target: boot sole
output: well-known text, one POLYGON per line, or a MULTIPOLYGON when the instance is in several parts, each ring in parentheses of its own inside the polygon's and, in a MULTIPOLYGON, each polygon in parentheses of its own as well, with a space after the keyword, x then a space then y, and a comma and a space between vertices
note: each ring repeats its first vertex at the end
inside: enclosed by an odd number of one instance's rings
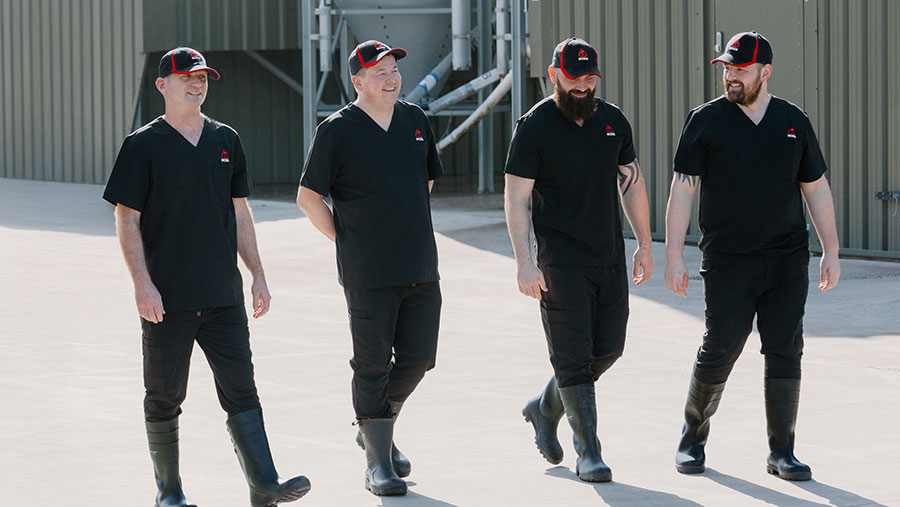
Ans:
POLYGON ((585 482, 612 482, 612 472, 609 473, 605 473, 586 475, 578 475, 579 479, 585 482))
POLYGON ((284 484, 284 490, 277 498, 265 500, 261 503, 251 503, 252 507, 276 507, 278 504, 292 502, 298 500, 311 490, 310 482, 306 478, 301 476, 293 479, 284 484))
POLYGON ((789 473, 780 473, 776 466, 767 465, 767 472, 772 475, 774 475, 785 480, 798 481, 806 481, 811 480, 811 471, 807 472, 805 471, 801 472, 789 473))
POLYGON ((700 474, 705 472, 705 465, 684 465, 676 464, 675 466, 676 470, 680 473, 689 475, 694 474, 700 474))
MULTIPOLYGON (((554 465, 561 463, 563 459, 562 454, 558 457, 548 455, 541 446, 538 442, 537 438, 535 436, 535 444, 541 455, 545 460, 554 465)), ((522 409, 522 414, 524 417, 526 422, 531 423, 536 435, 538 430, 536 424, 530 414, 528 410, 527 404, 526 407, 522 409)))
POLYGON ((378 487, 374 485, 366 477, 365 484, 365 489, 377 496, 402 496, 407 494, 407 487, 405 483, 401 486, 385 487, 378 487))

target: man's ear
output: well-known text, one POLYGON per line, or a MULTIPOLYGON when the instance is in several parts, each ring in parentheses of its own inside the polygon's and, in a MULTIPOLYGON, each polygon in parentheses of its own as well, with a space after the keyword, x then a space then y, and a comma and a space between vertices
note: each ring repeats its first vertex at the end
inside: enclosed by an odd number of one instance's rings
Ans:
POLYGON ((556 77, 556 69, 552 64, 548 66, 548 74, 551 81, 555 84, 557 80, 556 77))
POLYGON ((155 82, 155 85, 157 89, 161 94, 165 96, 166 81, 164 78, 158 77, 155 82))
POLYGON ((761 78, 762 81, 766 81, 771 77, 772 71, 773 69, 771 64, 765 64, 762 69, 762 73, 761 78))

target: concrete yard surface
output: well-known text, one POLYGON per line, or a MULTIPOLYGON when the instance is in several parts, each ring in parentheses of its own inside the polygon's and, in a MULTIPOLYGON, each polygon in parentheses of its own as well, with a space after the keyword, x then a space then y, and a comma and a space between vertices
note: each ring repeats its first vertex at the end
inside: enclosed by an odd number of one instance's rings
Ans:
MULTIPOLYGON (((396 426, 395 442, 413 463, 407 497, 378 498, 363 489, 364 453, 356 446, 350 395, 350 339, 344 294, 337 283, 333 244, 319 233, 292 202, 251 199, 260 250, 273 300, 271 313, 250 323, 257 381, 274 458, 281 476, 304 474, 312 481, 311 493, 293 505, 353 507, 528 506, 900 506, 900 263, 843 259, 840 285, 825 294, 811 286, 805 322, 805 352, 796 455, 814 469, 812 482, 788 482, 765 473, 767 449, 763 403, 763 358, 754 332, 730 379, 708 440, 706 474, 685 477, 674 470, 673 462, 691 368, 704 328, 698 249, 685 248, 692 275, 686 298, 672 294, 663 286, 664 244, 654 243, 656 270, 648 283, 632 288, 626 353, 596 384, 603 457, 614 473, 613 483, 587 484, 575 477, 575 455, 565 418, 559 425, 565 460, 556 467, 543 460, 533 444, 533 432, 520 413, 526 401, 539 393, 551 373, 537 302, 518 294, 512 251, 496 196, 483 198, 488 205, 466 206, 466 198, 434 196, 434 211, 444 300, 437 367, 429 373, 406 404, 396 426)), ((112 206, 101 200, 102 186, 0 179, 0 451, 0 506, 152 506, 155 488, 143 425, 140 328, 131 283, 116 239, 112 206)), ((188 396, 180 422, 182 479, 189 498, 202 507, 248 506, 247 487, 230 442, 203 352, 195 348, 188 396)), ((817 257, 812 258, 809 279, 818 280, 817 257)), ((629 257, 635 242, 625 241, 629 257)))

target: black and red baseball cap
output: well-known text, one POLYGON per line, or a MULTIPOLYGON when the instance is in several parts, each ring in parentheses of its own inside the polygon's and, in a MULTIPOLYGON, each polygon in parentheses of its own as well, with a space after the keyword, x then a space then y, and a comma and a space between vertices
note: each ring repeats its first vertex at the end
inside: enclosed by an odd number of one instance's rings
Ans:
POLYGON ((407 56, 407 51, 401 48, 393 48, 383 43, 373 40, 368 40, 358 45, 349 56, 348 61, 349 70, 351 75, 355 75, 360 69, 376 65, 380 60, 389 55, 393 55, 397 61, 407 56))
POLYGON ((567 79, 575 79, 583 75, 592 74, 602 79, 598 66, 598 53, 591 45, 582 39, 576 37, 572 37, 559 43, 556 47, 553 54, 552 63, 553 67, 560 69, 567 79))
POLYGON ((755 31, 737 33, 728 42, 725 52, 720 56, 710 62, 712 64, 719 62, 738 67, 745 67, 755 63, 766 64, 771 64, 773 60, 773 52, 770 44, 768 40, 760 34, 755 31))
POLYGON ((163 78, 172 74, 187 74, 205 69, 208 73, 208 79, 218 80, 220 77, 217 71, 207 66, 204 56, 197 50, 187 47, 178 47, 168 52, 161 58, 158 73, 158 77, 163 78))

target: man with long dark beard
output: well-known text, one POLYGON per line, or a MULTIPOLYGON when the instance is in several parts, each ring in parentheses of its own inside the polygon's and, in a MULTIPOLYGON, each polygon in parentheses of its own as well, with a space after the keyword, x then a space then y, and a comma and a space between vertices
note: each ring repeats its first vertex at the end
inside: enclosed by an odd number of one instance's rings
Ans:
POLYGON ((538 103, 517 121, 506 164, 505 206, 508 225, 518 267, 519 291, 540 301, 541 314, 554 374, 541 394, 527 403, 522 414, 535 428, 537 449, 552 465, 562 462, 563 452, 557 437, 557 424, 565 412, 572 429, 577 458, 576 475, 586 482, 609 482, 613 475, 602 459, 597 430, 595 382, 623 354, 628 314, 628 285, 622 226, 619 216, 619 198, 639 244, 633 256, 632 280, 637 286, 647 281, 653 270, 648 203, 644 183, 635 154, 630 124, 619 108, 594 96, 596 80, 600 77, 597 51, 584 40, 571 38, 557 45, 548 73, 555 86, 554 94, 538 103), (537 245, 537 265, 533 259, 529 233, 528 200, 532 199, 532 219, 537 245))
POLYGON ((735 34, 724 54, 710 63, 723 62, 724 95, 689 112, 674 161, 674 176, 667 208, 665 285, 672 291, 686 296, 688 276, 682 250, 694 196, 701 180, 699 223, 702 235, 699 246, 703 253, 701 267, 706 305, 706 331, 694 365, 685 410, 685 422, 675 461, 677 470, 688 475, 705 471, 705 449, 711 416, 716 412, 727 379, 749 336, 755 316, 765 358, 765 405, 770 453, 767 459, 767 472, 789 480, 810 480, 812 471, 794 456, 794 430, 799 403, 800 365, 803 347, 802 322, 808 290, 808 230, 802 207, 805 200, 823 248, 820 270, 820 291, 832 289, 839 279, 838 242, 831 191, 824 175, 826 165, 810 121, 800 108, 768 93, 767 86, 772 73, 773 52, 768 41, 755 31, 735 34))

